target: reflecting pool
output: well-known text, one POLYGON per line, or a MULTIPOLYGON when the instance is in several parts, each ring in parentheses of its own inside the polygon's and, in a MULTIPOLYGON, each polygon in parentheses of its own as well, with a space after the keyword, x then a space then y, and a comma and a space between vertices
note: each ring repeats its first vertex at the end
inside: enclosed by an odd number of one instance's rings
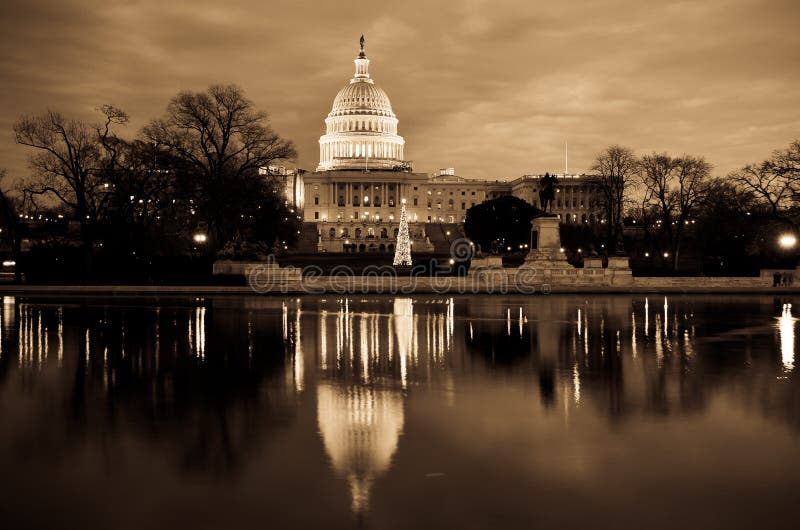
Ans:
POLYGON ((791 528, 800 512, 800 389, 796 349, 800 298, 771 296, 549 296, 380 297, 81 298, 3 297, 0 318, 0 518, 3 528, 438 528, 791 528))

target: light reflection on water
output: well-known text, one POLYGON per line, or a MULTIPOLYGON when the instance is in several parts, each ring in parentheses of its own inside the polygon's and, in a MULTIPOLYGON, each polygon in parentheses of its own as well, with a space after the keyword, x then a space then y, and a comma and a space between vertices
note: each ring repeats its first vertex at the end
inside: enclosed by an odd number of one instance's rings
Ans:
MULTIPOLYGON (((579 494, 593 467, 622 466, 614 455, 641 452, 638 436, 660 436, 677 447, 712 448, 719 443, 710 432, 725 432, 729 446, 772 433, 760 442, 798 444, 800 403, 795 366, 796 320, 791 299, 698 297, 593 296, 419 298, 220 298, 152 301, 15 299, 6 295, 0 315, 0 436, 0 463, 35 482, 46 476, 69 490, 70 463, 80 448, 104 447, 87 468, 100 464, 106 470, 90 479, 91 486, 104 489, 124 479, 130 468, 107 463, 129 461, 178 487, 208 476, 216 493, 215 478, 272 489, 275 505, 293 502, 281 488, 311 488, 331 499, 318 517, 342 526, 372 518, 378 527, 392 520, 414 522, 415 506, 426 514, 431 500, 407 493, 408 482, 460 475, 464 484, 448 482, 448 491, 465 497, 498 477, 519 488, 508 493, 513 499, 547 476, 558 477, 562 466, 578 466, 563 493, 579 494), (623 432, 614 442, 621 453, 608 454, 609 447, 575 446, 623 432), (42 459, 62 461, 63 472, 38 469, 42 459), (487 470, 478 458, 489 450, 497 469, 487 470), (548 458, 532 466, 529 446, 548 458), (386 500, 399 491, 404 497, 397 506, 386 500), (438 465, 428 461, 428 454, 438 455, 438 465), (127 440, 141 440, 134 452, 127 440), (343 484, 348 501, 339 503, 343 484), (288 466, 297 474, 275 471, 288 466)), ((439 523, 472 525, 504 507, 505 526, 513 526, 558 502, 515 503, 498 499, 462 506, 463 516, 446 511, 439 523)), ((767 464, 791 458, 779 446, 760 467, 761 480, 798 486, 800 475, 770 476, 767 464)), ((657 474, 656 464, 630 458, 618 472, 637 477, 643 472, 657 474)), ((632 510, 638 493, 623 489, 613 494, 624 510, 632 510)), ((283 524, 310 523, 303 511, 282 516, 283 524)), ((692 467, 673 462, 684 480, 699 479, 692 467)), ((15 498, 14 490, 1 489, 6 498, 15 498)), ((21 514, 0 510, 3 518, 21 514)))

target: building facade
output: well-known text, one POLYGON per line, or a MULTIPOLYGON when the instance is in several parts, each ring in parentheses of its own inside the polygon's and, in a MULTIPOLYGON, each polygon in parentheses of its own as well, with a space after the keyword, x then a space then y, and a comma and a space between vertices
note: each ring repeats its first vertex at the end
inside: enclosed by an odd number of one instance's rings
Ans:
MULTIPOLYGON (((355 61, 355 74, 348 84, 338 92, 325 122, 326 131, 319 141, 319 165, 314 173, 282 171, 287 199, 303 212, 303 221, 317 230, 317 250, 321 252, 392 252, 395 246, 402 204, 406 207, 413 248, 416 252, 433 250, 432 232, 451 234, 450 228, 446 230, 440 225, 458 225, 463 223, 468 209, 487 200, 512 194, 538 207, 538 175, 527 175, 511 181, 469 179, 456 175, 453 168, 443 169, 432 175, 413 171, 411 162, 405 160, 405 139, 398 134, 398 121, 387 95, 371 77, 362 38, 361 47, 355 61)), ((589 223, 598 220, 598 203, 592 178, 585 175, 557 175, 558 182, 553 210, 565 223, 589 223)))

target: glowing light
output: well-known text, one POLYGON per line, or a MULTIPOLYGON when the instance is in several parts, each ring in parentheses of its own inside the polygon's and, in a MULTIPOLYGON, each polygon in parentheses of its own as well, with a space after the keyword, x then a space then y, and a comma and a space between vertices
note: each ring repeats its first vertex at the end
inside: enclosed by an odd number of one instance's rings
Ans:
POLYGON ((202 233, 198 233, 194 234, 193 239, 196 243, 203 243, 207 242, 207 235, 202 233))
POLYGON ((403 202, 401 209, 398 231, 397 241, 393 263, 394 266, 408 266, 412 265, 411 252, 411 244, 413 243, 410 239, 408 222, 405 204, 403 202))
POLYGON ((782 234, 779 239, 778 242, 781 247, 787 249, 795 247, 797 243, 797 237, 791 234, 782 234))
POLYGON ((792 306, 790 303, 783 304, 782 313, 778 320, 777 326, 779 331, 781 352, 782 363, 785 371, 789 372, 794 368, 795 326, 795 320, 792 316, 791 310, 792 306))

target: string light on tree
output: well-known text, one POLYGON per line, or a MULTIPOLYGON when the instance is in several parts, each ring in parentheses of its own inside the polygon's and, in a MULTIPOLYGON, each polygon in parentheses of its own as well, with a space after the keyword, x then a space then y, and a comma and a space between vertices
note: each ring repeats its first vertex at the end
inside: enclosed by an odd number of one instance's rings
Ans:
POLYGON ((397 240, 393 264, 395 266, 412 266, 411 253, 411 243, 409 233, 409 229, 406 210, 406 200, 402 199, 402 203, 397 240))

